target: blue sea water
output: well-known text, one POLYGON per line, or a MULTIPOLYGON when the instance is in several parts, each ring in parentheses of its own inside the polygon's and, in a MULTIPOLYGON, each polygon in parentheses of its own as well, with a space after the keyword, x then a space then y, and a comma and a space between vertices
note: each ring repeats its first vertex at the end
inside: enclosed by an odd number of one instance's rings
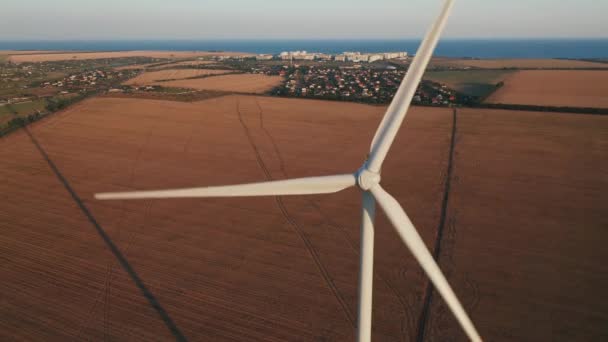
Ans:
MULTIPOLYGON (((347 51, 375 52, 392 51, 406 51, 411 54, 415 53, 420 41, 415 39, 403 40, 289 40, 129 40, 120 41, 116 40, 42 41, 0 41, 0 50, 77 50, 100 51, 143 50, 195 51, 234 51, 256 53, 276 53, 293 50, 305 50, 313 52, 336 53, 347 51)), ((435 55, 448 57, 499 58, 608 58, 608 38, 606 39, 502 39, 494 40, 472 39, 447 39, 440 42, 435 55)))

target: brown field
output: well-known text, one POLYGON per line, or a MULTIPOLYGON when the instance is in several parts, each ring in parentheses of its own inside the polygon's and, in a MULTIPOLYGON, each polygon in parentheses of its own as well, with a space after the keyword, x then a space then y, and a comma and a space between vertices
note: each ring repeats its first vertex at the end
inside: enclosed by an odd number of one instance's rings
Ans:
POLYGON ((8 59, 14 63, 31 62, 44 62, 51 61, 74 60, 103 59, 112 58, 139 57, 162 58, 190 58, 214 56, 242 56, 250 54, 235 52, 205 52, 165 51, 120 51, 116 52, 89 52, 63 53, 25 54, 13 55, 8 59))
POLYGON ((0 56, 14 55, 18 55, 45 54, 49 54, 62 53, 62 51, 46 50, 0 50, 0 56))
MULTIPOLYGON (((456 70, 469 69, 599 69, 608 69, 608 64, 599 61, 595 62, 589 61, 552 59, 467 59, 443 57, 434 57, 429 64, 429 70, 440 69, 438 70, 452 69, 456 70)), ((394 63, 409 65, 411 58, 406 61, 393 60, 394 63)))
MULTIPOLYGON (((241 199, 174 200, 101 202, 91 198, 95 192, 235 183, 353 171, 360 164, 384 108, 345 103, 244 96, 227 96, 194 103, 103 98, 89 99, 30 127, 33 140, 23 130, 0 140, 0 192, 5 200, 0 210, 0 294, 0 340, 168 340, 181 335, 192 341, 353 341, 358 269, 359 199, 355 189, 327 196, 241 199), (66 183, 91 213, 87 216, 67 190, 66 183), (36 141, 61 175, 59 179, 34 143, 36 141)), ((486 341, 601 340, 608 338, 608 303, 600 293, 608 286, 605 208, 608 201, 608 117, 476 110, 462 110, 458 120, 455 158, 447 221, 441 245, 441 264, 486 341)), ((452 113, 449 109, 416 107, 409 115, 383 170, 383 184, 404 206, 429 246, 435 245, 450 149, 452 113)), ((415 341, 427 280, 382 215, 377 215, 374 310, 374 341, 415 341)), ((459 328, 435 295, 432 300, 426 335, 429 340, 464 340, 459 328)))
MULTIPOLYGON (((358 193, 353 190, 334 195, 308 198, 102 202, 91 199, 95 191, 257 181, 266 179, 265 169, 274 179, 351 171, 361 162, 383 108, 362 105, 247 97, 225 97, 196 103, 93 98, 32 127, 31 132, 100 224, 184 335, 191 340, 212 341, 233 340, 322 340, 341 341, 353 339, 358 261, 358 193), (259 166, 252 143, 265 167, 259 166)), ((2 159, 0 193, 11 194, 11 201, 3 203, 0 223, 2 255, 7 258, 0 267, 0 292, 8 294, 0 305, 0 339, 123 339, 154 340, 171 338, 170 331, 76 205, 25 133, 18 132, 0 141, 0 155, 2 159)), ((449 145, 449 111, 438 109, 418 109, 400 140, 404 153, 393 155, 386 167, 386 184, 405 205, 430 244, 438 219, 442 174, 449 145), (417 179, 397 177, 405 166, 417 179)), ((403 334, 413 338, 425 278, 382 217, 379 221, 377 263, 375 341, 393 341, 403 334)))
POLYGON ((123 84, 130 85, 147 85, 156 83, 163 80, 178 80, 196 77, 215 75, 219 75, 231 72, 230 70, 195 69, 169 69, 165 70, 145 72, 132 79, 128 80, 123 84))
MULTIPOLYGON (((608 298, 599 290, 608 286, 607 250, 605 244, 608 239, 608 159, 608 117, 510 111, 465 109, 460 111, 450 199, 447 219, 449 223, 442 243, 441 266, 450 271, 450 279, 457 284, 455 291, 463 294, 464 305, 471 307, 473 317, 479 317, 479 328, 487 341, 605 341, 608 337, 608 298)), ((429 341, 443 341, 464 338, 441 302, 434 298, 428 332, 429 341)))
POLYGON ((519 71, 509 75, 505 80, 505 85, 490 96, 485 102, 492 103, 517 104, 548 106, 587 107, 608 108, 608 71, 575 70, 528 70, 519 71))
POLYGON ((281 84, 283 78, 279 76, 269 76, 258 74, 239 74, 235 75, 230 75, 218 76, 207 78, 161 82, 156 84, 168 87, 187 88, 199 90, 210 90, 236 92, 249 93, 263 93, 281 84))
POLYGON ((35 54, 46 53, 57 53, 57 51, 50 51, 30 50, 0 50, 0 62, 4 62, 9 60, 11 56, 16 54, 23 55, 35 54))
POLYGON ((477 68, 488 69, 516 68, 529 69, 566 69, 589 68, 608 68, 607 64, 584 61, 571 60, 549 59, 493 59, 471 60, 470 59, 454 60, 447 59, 447 63, 457 66, 465 66, 477 68))

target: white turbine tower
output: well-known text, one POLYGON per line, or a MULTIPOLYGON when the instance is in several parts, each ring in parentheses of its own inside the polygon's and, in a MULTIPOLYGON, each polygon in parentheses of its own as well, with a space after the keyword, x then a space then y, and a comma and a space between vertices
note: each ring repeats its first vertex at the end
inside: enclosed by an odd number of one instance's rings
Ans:
POLYGON ((407 112, 413 97, 438 41, 440 34, 444 27, 453 4, 453 0, 446 0, 440 14, 430 29, 419 48, 407 73, 375 134, 368 159, 354 174, 348 174, 294 179, 235 185, 152 191, 142 191, 118 193, 104 193, 95 195, 96 199, 105 200, 148 199, 256 196, 275 196, 321 194, 334 193, 356 185, 362 191, 363 199, 361 238, 361 259, 359 285, 359 304, 357 341, 371 341, 373 260, 373 250, 375 203, 377 201, 404 242, 428 276, 454 315, 469 338, 473 341, 481 341, 479 334, 414 226, 398 202, 380 186, 380 173, 381 167, 407 112))

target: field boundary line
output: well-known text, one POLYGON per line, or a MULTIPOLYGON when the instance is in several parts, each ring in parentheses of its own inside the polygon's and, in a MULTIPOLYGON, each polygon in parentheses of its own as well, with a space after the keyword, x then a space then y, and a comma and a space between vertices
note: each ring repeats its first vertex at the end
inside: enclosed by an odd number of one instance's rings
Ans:
MULTIPOLYGON (((437 234, 433 251, 433 256, 438 264, 441 252, 441 244, 446 224, 446 220, 450 194, 453 169, 454 153, 456 141, 457 127, 457 109, 453 108, 453 112, 452 129, 447 168, 443 198, 441 204, 441 210, 440 219, 437 230, 437 234)), ((434 286, 428 279, 424 295, 424 301, 418 324, 418 328, 416 342, 424 342, 427 325, 430 314, 430 307, 432 302, 434 291, 434 286)))

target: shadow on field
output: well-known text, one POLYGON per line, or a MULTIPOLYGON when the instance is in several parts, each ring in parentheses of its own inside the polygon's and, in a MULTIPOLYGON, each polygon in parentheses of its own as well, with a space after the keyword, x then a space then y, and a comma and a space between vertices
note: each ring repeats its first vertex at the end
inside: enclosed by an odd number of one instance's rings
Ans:
POLYGON ((160 304, 156 298, 146 286, 142 280, 119 249, 110 238, 83 202, 70 185, 66 178, 63 176, 57 167, 27 127, 23 127, 23 129, 29 137, 49 166, 71 196, 72 198, 103 240, 107 246, 114 255, 123 269, 124 269, 147 300, 160 317, 177 341, 188 341, 165 310, 160 304))

